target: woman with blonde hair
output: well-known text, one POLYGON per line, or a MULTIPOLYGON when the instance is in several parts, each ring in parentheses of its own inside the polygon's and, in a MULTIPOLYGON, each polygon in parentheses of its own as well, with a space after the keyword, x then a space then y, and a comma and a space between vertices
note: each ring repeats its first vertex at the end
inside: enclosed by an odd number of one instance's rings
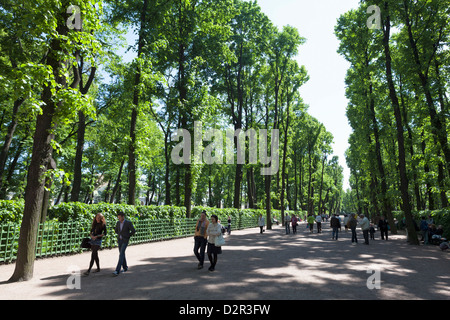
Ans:
POLYGON ((90 241, 92 253, 91 254, 91 259, 90 263, 89 268, 84 274, 89 275, 95 260, 97 268, 95 272, 100 272, 100 267, 98 255, 98 250, 101 248, 102 238, 107 235, 106 222, 105 218, 102 213, 97 213, 93 220, 90 233, 91 241, 90 241))

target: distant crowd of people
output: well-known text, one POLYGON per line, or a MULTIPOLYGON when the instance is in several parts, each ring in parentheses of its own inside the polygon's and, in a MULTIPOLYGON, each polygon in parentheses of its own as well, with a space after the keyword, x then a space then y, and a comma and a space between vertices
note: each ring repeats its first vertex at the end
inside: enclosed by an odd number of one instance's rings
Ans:
MULTIPOLYGON (((314 225, 316 225, 317 233, 322 233, 322 223, 330 222, 330 226, 332 229, 332 240, 338 240, 340 231, 342 231, 342 226, 344 226, 346 232, 351 231, 352 235, 351 240, 353 244, 358 243, 356 229, 359 225, 363 233, 364 243, 368 245, 370 239, 375 239, 375 233, 376 231, 375 226, 380 231, 382 240, 388 240, 388 231, 390 228, 386 217, 382 216, 377 220, 376 224, 370 222, 369 219, 362 214, 358 216, 357 214, 344 214, 344 218, 342 219, 339 214, 332 214, 331 216, 324 214, 315 215, 311 214, 306 217, 306 227, 312 234, 314 231, 314 225)), ((302 221, 300 218, 294 215, 290 216, 287 213, 284 219, 286 234, 290 234, 291 225, 294 235, 297 231, 298 222, 302 221)))

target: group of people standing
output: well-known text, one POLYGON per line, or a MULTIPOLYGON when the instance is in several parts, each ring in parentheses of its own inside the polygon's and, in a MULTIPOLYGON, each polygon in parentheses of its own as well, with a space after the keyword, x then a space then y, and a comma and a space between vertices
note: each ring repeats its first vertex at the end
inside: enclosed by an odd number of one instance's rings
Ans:
POLYGON ((297 216, 293 214, 290 216, 286 213, 285 218, 284 216, 284 221, 286 234, 290 234, 290 225, 292 225, 292 228, 293 234, 297 234, 297 230, 298 222, 302 221, 297 216))
MULTIPOLYGON (((363 232, 364 244, 369 245, 369 234, 371 241, 375 239, 374 235, 376 231, 374 224, 370 223, 369 219, 363 214, 360 215, 358 220, 358 214, 350 214, 344 218, 344 222, 346 230, 350 229, 352 233, 352 244, 358 243, 356 231, 358 224, 363 232)), ((382 216, 378 221, 378 230, 380 231, 382 240, 388 240, 388 236, 389 224, 386 217, 382 216)))
MULTIPOLYGON (((358 243, 356 229, 359 225, 363 233, 364 244, 369 245, 369 238, 374 240, 375 228, 374 224, 370 223, 369 219, 362 214, 359 217, 355 214, 344 215, 344 220, 342 221, 338 214, 332 214, 330 221, 330 226, 332 229, 332 240, 338 240, 339 232, 344 224, 345 231, 351 230, 352 234, 351 240, 353 245, 354 244, 358 243)), ((322 223, 329 220, 321 214, 315 216, 311 214, 306 217, 307 226, 312 234, 314 231, 314 225, 317 225, 317 233, 322 233, 322 223)), ((377 225, 380 232, 382 240, 388 240, 388 235, 389 225, 387 220, 383 215, 378 221, 377 225)), ((284 220, 285 226, 286 234, 290 233, 290 225, 292 225, 293 233, 296 233, 296 229, 299 219, 293 214, 291 218, 287 213, 284 220)))
POLYGON ((442 225, 435 226, 434 220, 430 214, 427 219, 424 215, 421 218, 420 225, 419 230, 420 228, 420 233, 422 237, 421 241, 426 245, 430 244, 434 236, 442 237, 442 236, 444 232, 442 225))

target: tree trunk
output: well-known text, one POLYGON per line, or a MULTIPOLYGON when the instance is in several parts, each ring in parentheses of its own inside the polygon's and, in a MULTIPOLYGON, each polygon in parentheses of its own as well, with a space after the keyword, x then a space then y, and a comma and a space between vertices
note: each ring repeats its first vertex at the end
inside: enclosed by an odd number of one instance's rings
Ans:
POLYGON ((323 207, 322 200, 322 195, 324 175, 325 166, 325 162, 327 158, 327 155, 325 154, 322 161, 321 179, 320 181, 319 194, 318 212, 319 214, 323 213, 322 210, 322 205, 323 207))
MULTIPOLYGON (((412 33, 412 24, 410 20, 407 0, 403 1, 405 12, 405 22, 407 29, 414 60, 417 68, 417 73, 419 77, 422 88, 425 94, 429 114, 431 122, 431 130, 437 141, 438 141, 443 153, 446 163, 450 163, 450 150, 447 137, 446 126, 442 122, 439 115, 437 114, 430 89, 430 82, 427 74, 423 72, 423 67, 419 55, 419 49, 412 33)), ((450 177, 450 166, 448 165, 447 172, 450 177)), ((434 51, 439 47, 436 43, 434 51)))
POLYGON ((370 114, 373 127, 373 131, 375 140, 375 150, 379 175, 381 181, 381 185, 382 201, 384 210, 384 214, 388 220, 391 230, 391 234, 397 234, 397 230, 395 225, 390 202, 388 196, 388 190, 386 182, 386 176, 382 159, 381 152, 381 145, 379 137, 379 131, 375 113, 375 102, 373 96, 373 86, 374 85, 370 84, 369 89, 369 93, 370 97, 369 104, 370 114))
POLYGON ((7 133, 5 137, 5 140, 0 153, 0 189, 2 188, 3 182, 3 172, 4 172, 9 150, 18 122, 17 118, 17 114, 21 105, 22 105, 25 100, 22 98, 18 98, 14 103, 13 109, 12 120, 8 127, 7 133))
POLYGON ((75 202, 79 201, 79 194, 81 189, 82 175, 82 162, 83 150, 85 138, 85 131, 86 125, 85 116, 83 111, 79 111, 78 114, 79 121, 77 135, 77 141, 75 161, 74 168, 74 176, 73 180, 71 193, 71 197, 70 201, 75 202))
POLYGON ((170 138, 169 137, 169 127, 165 133, 165 146, 164 150, 165 154, 165 161, 166 165, 165 172, 165 205, 171 205, 171 194, 170 173, 170 164, 169 145, 170 138))
POLYGON ((403 126, 398 98, 393 80, 391 62, 391 57, 389 44, 390 34, 390 24, 389 5, 387 1, 385 1, 385 11, 387 15, 385 23, 384 37, 383 41, 386 64, 386 73, 391 101, 393 106, 397 130, 398 151, 399 161, 400 183, 400 187, 402 196, 403 208, 405 215, 408 232, 409 241, 411 244, 420 245, 417 237, 412 215, 408 189, 408 180, 406 166, 406 156, 404 144, 403 126))
POLYGON ((121 180, 122 172, 125 161, 125 159, 123 159, 120 166, 119 171, 113 191, 110 198, 110 203, 113 203, 117 193, 119 191, 121 180))
MULTIPOLYGON (((71 201, 74 202, 79 201, 79 194, 81 189, 82 177, 82 162, 83 152, 85 140, 86 118, 83 111, 79 111, 78 114, 79 121, 77 133, 77 143, 75 160, 74 169, 74 176, 73 185, 71 193, 71 201)), ((77 75, 76 78, 79 84, 80 91, 84 96, 88 92, 91 86, 95 76, 96 71, 96 67, 91 67, 91 71, 87 82, 85 86, 83 86, 83 82, 82 73, 84 66, 84 60, 82 55, 80 58, 81 63, 79 67, 74 67, 74 71, 77 75)))
MULTIPOLYGON (((32 156, 27 176, 27 183, 25 191, 25 204, 23 217, 21 226, 17 256, 14 273, 8 281, 25 281, 30 280, 33 276, 37 235, 42 208, 44 193, 44 186, 45 180, 43 176, 46 172, 52 158, 53 149, 51 143, 54 138, 54 130, 56 125, 53 120, 56 107, 50 86, 45 86, 42 95, 43 106, 41 114, 37 116, 36 127, 33 142, 32 156)), ((47 64, 53 72, 56 82, 64 88, 66 84, 65 78, 60 75, 64 65, 59 56, 63 50, 59 38, 54 38, 51 42, 50 49, 47 58, 47 64)), ((67 35, 67 28, 60 18, 60 23, 57 28, 57 32, 61 35, 67 35)))
POLYGON ((284 133, 283 159, 282 160, 282 171, 281 176, 282 182, 280 202, 281 202, 281 215, 283 221, 285 215, 284 192, 286 188, 286 163, 287 151, 288 137, 288 133, 290 122, 289 111, 290 113, 290 98, 289 100, 290 95, 288 94, 287 104, 286 119, 286 123, 284 133))
MULTIPOLYGON (((134 84, 133 101, 131 117, 130 128, 130 139, 131 139, 129 147, 128 178, 129 187, 128 188, 128 205, 135 205, 136 189, 136 155, 135 151, 136 145, 136 129, 137 117, 138 115, 137 110, 139 103, 139 88, 141 77, 141 72, 139 62, 137 62, 134 84)), ((140 26, 138 44, 138 48, 137 57, 141 59, 142 52, 144 45, 144 35, 143 33, 145 28, 147 8, 148 8, 148 0, 144 0, 140 20, 140 26)))

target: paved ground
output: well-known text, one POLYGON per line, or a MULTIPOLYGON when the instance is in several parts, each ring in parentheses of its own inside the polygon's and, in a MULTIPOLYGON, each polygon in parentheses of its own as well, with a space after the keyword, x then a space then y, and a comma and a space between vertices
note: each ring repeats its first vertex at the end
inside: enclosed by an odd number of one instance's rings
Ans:
POLYGON ((128 272, 117 277, 111 277, 117 261, 118 249, 104 250, 99 252, 102 272, 79 278, 80 289, 68 289, 67 284, 71 270, 77 267, 85 271, 90 259, 90 253, 36 260, 33 280, 20 283, 6 283, 14 269, 14 265, 0 265, 0 299, 133 299, 172 300, 247 300, 354 299, 362 300, 371 299, 391 300, 396 299, 450 299, 450 250, 443 252, 436 246, 412 246, 407 244, 403 235, 391 236, 389 241, 381 241, 377 232, 376 239, 367 246, 362 243, 362 232, 358 230, 359 244, 352 246, 349 233, 341 232, 339 241, 331 241, 331 232, 324 222, 323 234, 310 234, 302 223, 298 228, 298 233, 286 235, 283 228, 277 226, 261 235, 258 229, 232 231, 214 272, 208 272, 209 261, 202 270, 196 270, 197 262, 192 252, 193 238, 182 239, 131 246, 127 250, 127 259, 130 268, 128 272), (377 273, 369 270, 379 270, 381 289, 368 290, 367 279, 377 273))

